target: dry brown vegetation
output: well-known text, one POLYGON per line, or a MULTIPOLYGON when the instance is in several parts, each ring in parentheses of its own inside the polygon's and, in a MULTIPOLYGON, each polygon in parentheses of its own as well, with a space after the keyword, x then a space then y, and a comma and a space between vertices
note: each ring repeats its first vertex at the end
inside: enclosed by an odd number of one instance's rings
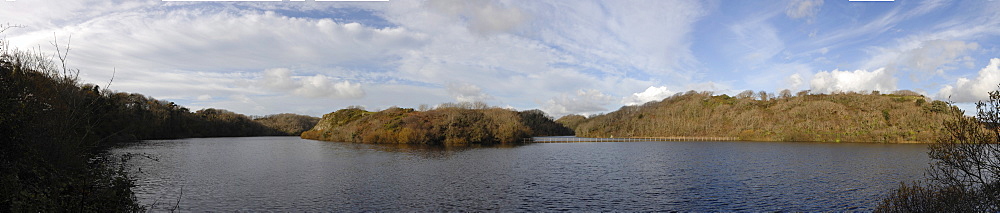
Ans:
POLYGON ((492 107, 487 107, 483 104, 444 104, 435 109, 424 111, 418 111, 408 108, 391 108, 373 113, 359 108, 349 108, 326 114, 314 128, 302 134, 302 138, 331 141, 367 143, 435 144, 461 145, 472 144, 507 144, 518 143, 524 138, 534 136, 566 135, 573 134, 571 130, 553 121, 539 110, 517 111, 492 107))
POLYGON ((832 142, 881 142, 890 143, 913 142, 930 142, 934 140, 943 120, 962 116, 960 109, 941 101, 932 101, 912 91, 898 91, 891 94, 880 94, 874 91, 870 94, 848 93, 824 94, 808 94, 807 90, 794 95, 786 89, 777 96, 770 94, 757 95, 752 91, 746 91, 734 97, 726 95, 713 95, 708 92, 695 92, 679 93, 666 99, 635 106, 626 106, 614 112, 581 120, 579 116, 560 117, 559 122, 574 128, 578 137, 652 137, 693 136, 736 137, 741 140, 756 141, 809 141, 832 142))
POLYGON ((318 122, 319 118, 310 116, 287 113, 282 113, 280 114, 270 115, 254 119, 253 120, 271 129, 276 130, 284 134, 297 136, 315 126, 318 122))
POLYGON ((899 188, 884 198, 876 212, 1000 212, 1000 91, 991 91, 989 95, 989 100, 976 103, 978 112, 976 117, 961 117, 944 121, 943 128, 934 144, 930 145, 928 155, 932 160, 927 173, 929 180, 923 183, 902 184, 899 188))

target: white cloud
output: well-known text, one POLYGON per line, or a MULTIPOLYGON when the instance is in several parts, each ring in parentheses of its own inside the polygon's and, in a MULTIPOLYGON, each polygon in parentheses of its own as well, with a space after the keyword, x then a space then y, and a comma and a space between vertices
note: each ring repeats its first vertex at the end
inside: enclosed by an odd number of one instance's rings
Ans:
POLYGON ((645 91, 638 93, 634 93, 630 96, 623 98, 622 103, 626 105, 639 105, 647 102, 654 101, 659 101, 671 96, 677 92, 670 91, 667 87, 663 86, 658 87, 650 86, 645 91))
MULTIPOLYGON (((249 113, 276 113, 291 109, 277 105, 311 105, 323 102, 325 107, 360 105, 375 107, 420 103, 434 104, 451 100, 491 100, 525 109, 535 108, 549 98, 563 96, 559 103, 575 100, 599 100, 574 96, 574 91, 600 91, 607 97, 622 97, 651 85, 690 82, 698 64, 690 49, 693 24, 707 13, 698 2, 621 2, 581 1, 559 2, 537 1, 394 1, 389 4, 337 4, 310 2, 235 3, 231 2, 189 3, 149 1, 138 3, 114 0, 107 2, 87 0, 83 2, 17 1, 18 5, 36 5, 0 13, 0 18, 30 17, 30 22, 11 22, 30 26, 6 35, 18 47, 48 46, 54 31, 62 38, 73 35, 73 50, 68 63, 83 70, 83 81, 98 82, 110 79, 112 69, 118 68, 113 89, 146 94, 162 99, 188 100, 191 107, 214 107, 249 113), (461 82, 472 86, 455 85, 447 91, 438 87, 450 82, 461 82), (243 100, 255 101, 265 108, 241 105, 243 100), (328 99, 355 98, 350 101, 329 102, 328 99), (331 14, 328 19, 312 18, 317 14, 331 14), (356 17, 375 21, 354 23, 356 17)), ((294 107, 296 112, 307 111, 316 115, 332 109, 294 107)), ((615 98, 597 106, 601 109, 620 100, 615 98)), ((589 107, 569 106, 562 108, 575 112, 589 107)))
MULTIPOLYGON (((123 11, 132 10, 163 4, 158 1, 109 0, 78 0, 76 1, 9 1, 2 3, 0 18, 6 23, 22 25, 29 31, 48 29, 55 28, 62 26, 82 23, 97 17, 105 16, 123 11)), ((49 31, 49 36, 51 36, 51 31, 49 31)))
POLYGON ((795 19, 804 18, 810 18, 815 16, 819 12, 820 8, 823 4, 823 0, 792 0, 789 5, 786 11, 786 15, 791 18, 795 19))
POLYGON ((262 86, 273 89, 282 90, 290 90, 295 88, 301 86, 301 83, 295 81, 292 77, 292 70, 285 68, 276 68, 272 69, 268 69, 263 72, 263 77, 261 81, 262 86))
POLYGON ((454 97, 457 102, 469 102, 484 101, 493 99, 493 97, 483 92, 482 89, 475 85, 466 83, 452 83, 447 85, 447 90, 450 95, 454 97))
POLYGON ((790 75, 786 80, 789 89, 795 89, 799 88, 804 85, 804 81, 801 75, 797 73, 790 75))
POLYGON ((263 77, 256 82, 263 87, 278 91, 290 91, 294 94, 311 98, 361 98, 366 94, 359 83, 352 83, 346 80, 338 81, 322 74, 318 74, 313 76, 293 76, 291 70, 284 68, 278 68, 274 69, 264 70, 263 77))
POLYGON ((690 49, 690 33, 693 29, 693 24, 707 13, 698 2, 676 1, 644 1, 640 2, 596 1, 527 1, 525 10, 530 12, 532 19, 530 31, 524 33, 524 37, 535 38, 546 45, 558 47, 573 63, 614 75, 621 75, 633 68, 653 75, 668 76, 680 83, 690 80, 689 69, 697 63, 690 49))
POLYGON ((967 43, 962 41, 931 40, 923 42, 921 46, 903 53, 900 58, 906 66, 917 71, 927 73, 942 73, 944 69, 949 69, 946 67, 941 67, 948 64, 965 61, 972 61, 971 57, 967 57, 969 51, 975 50, 979 48, 978 44, 974 42, 967 43))
POLYGON ((216 72, 220 71, 260 69, 264 67, 323 66, 333 66, 343 64, 386 64, 401 54, 423 45, 426 39, 424 34, 407 31, 403 28, 375 28, 355 23, 341 23, 328 19, 293 18, 268 11, 240 10, 228 7, 183 7, 179 9, 139 9, 106 14, 75 25, 36 30, 8 36, 15 46, 28 47, 39 45, 47 48, 53 32, 64 38, 73 35, 72 50, 69 62, 91 73, 106 70, 94 80, 105 79, 110 75, 110 69, 116 66, 119 70, 146 71, 166 71, 179 70, 216 72))
POLYGON ((987 66, 979 71, 977 76, 973 79, 963 78, 958 78, 954 85, 946 85, 939 91, 937 95, 939 99, 948 100, 956 102, 976 102, 982 100, 986 100, 988 97, 988 92, 998 90, 1000 85, 1000 58, 993 58, 987 66))
POLYGON ((811 89, 813 93, 825 93, 838 92, 857 91, 855 92, 879 90, 880 91, 892 91, 896 90, 896 79, 891 72, 883 68, 872 71, 861 70, 849 71, 841 71, 837 70, 829 71, 822 71, 815 74, 810 82, 811 89))
MULTIPOLYGON (((243 80, 254 77, 248 73, 233 72, 229 73, 207 72, 174 71, 170 72, 138 72, 131 70, 118 69, 114 80, 110 85, 109 89, 133 93, 138 92, 159 99, 175 101, 179 99, 193 100, 202 95, 208 95, 216 97, 228 97, 235 94, 256 95, 264 93, 241 84, 243 80), (141 88, 142 90, 137 90, 133 88, 141 88)), ((86 81, 104 85, 109 79, 94 81, 86 81)), ((85 70, 81 72, 89 72, 85 70)))
POLYGON ((591 90, 578 90, 574 95, 566 94, 562 94, 549 100, 542 105, 540 109, 551 115, 554 117, 560 117, 567 114, 581 114, 586 115, 598 113, 607 110, 606 105, 610 104, 614 99, 614 98, 597 90, 589 89, 591 90))
POLYGON ((726 92, 732 90, 731 86, 725 83, 720 83, 716 82, 708 81, 709 82, 695 83, 688 84, 683 87, 685 91, 701 91, 722 92, 726 92))
POLYGON ((925 40, 909 42, 904 42, 905 44, 892 48, 875 48, 876 55, 872 56, 865 66, 869 68, 878 67, 886 67, 892 69, 900 69, 903 71, 914 71, 914 74, 926 77, 938 74, 943 74, 945 71, 955 69, 957 65, 961 66, 971 64, 973 59, 968 55, 973 51, 979 49, 979 44, 972 42, 968 42, 953 40, 936 40, 925 40))
POLYGON ((524 22, 527 18, 526 14, 516 7, 505 5, 501 5, 499 2, 486 0, 432 0, 426 2, 426 6, 432 9, 449 15, 454 18, 464 21, 470 30, 477 33, 486 35, 509 32, 524 22))
MULTIPOLYGON (((429 34, 426 45, 402 55, 395 77, 435 85, 447 85, 452 82, 462 82, 476 86, 500 102, 520 107, 536 107, 526 103, 544 100, 556 94, 583 89, 597 89, 620 97, 635 91, 636 87, 625 83, 643 81, 625 76, 626 72, 638 72, 628 76, 671 76, 662 78, 677 83, 688 82, 692 76, 676 68, 692 61, 687 34, 702 12, 696 2, 658 2, 638 3, 600 2, 556 2, 530 1, 513 4, 503 1, 474 2, 470 3, 442 1, 415 2, 400 1, 387 8, 386 18, 405 27, 409 31, 429 34), (477 11, 489 8, 519 11, 524 20, 512 28, 483 33, 469 25, 474 17, 464 17, 459 9, 477 11), (663 10, 649 11, 647 7, 657 7, 663 10), (655 23, 647 20, 664 20, 655 23)), ((447 96, 458 98, 452 90, 447 96)), ((653 83, 643 82, 644 87, 653 83)))
POLYGON ((307 97, 316 98, 326 97, 327 98, 358 98, 362 97, 366 94, 362 89, 360 83, 352 83, 346 80, 337 82, 330 78, 321 74, 303 78, 302 82, 302 86, 294 90, 294 93, 300 95, 307 97))

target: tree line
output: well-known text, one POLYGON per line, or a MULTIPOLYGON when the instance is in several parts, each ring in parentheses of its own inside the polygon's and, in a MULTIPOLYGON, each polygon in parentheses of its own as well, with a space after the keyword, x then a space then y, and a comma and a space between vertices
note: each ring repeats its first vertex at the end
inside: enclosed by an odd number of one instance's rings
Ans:
POLYGON ((64 52, 57 54, 58 63, 51 56, 36 52, 11 49, 5 41, 0 40, 0 212, 105 211, 137 211, 141 209, 130 189, 134 184, 120 161, 129 156, 110 156, 103 152, 109 147, 123 142, 150 139, 172 139, 176 138, 286 135, 296 135, 316 124, 319 118, 290 114, 278 114, 256 119, 240 114, 220 109, 205 109, 194 111, 165 100, 159 100, 137 93, 116 92, 93 84, 83 84, 78 80, 79 70, 66 69, 64 52))
POLYGON ((364 143, 436 144, 458 145, 479 144, 507 144, 518 143, 525 138, 535 136, 572 135, 572 130, 555 122, 539 110, 518 111, 488 106, 483 103, 447 103, 432 109, 425 107, 420 111, 409 108, 394 107, 376 112, 371 112, 355 107, 346 108, 325 115, 314 128, 302 134, 302 138, 319 140, 364 143))
POLYGON ((690 92, 676 94, 661 101, 655 101, 639 105, 625 106, 616 111, 587 118, 579 115, 565 116, 556 121, 575 130, 576 137, 649 137, 694 136, 733 137, 749 141, 809 141, 832 142, 882 142, 887 143, 910 142, 933 142, 942 126, 941 121, 963 116, 958 108, 942 101, 933 101, 912 91, 900 91, 882 95, 878 91, 865 94, 853 92, 826 94, 811 94, 805 90, 794 95, 786 89, 777 95, 764 92, 757 93, 747 90, 733 97, 726 95, 714 95, 710 92, 690 92))

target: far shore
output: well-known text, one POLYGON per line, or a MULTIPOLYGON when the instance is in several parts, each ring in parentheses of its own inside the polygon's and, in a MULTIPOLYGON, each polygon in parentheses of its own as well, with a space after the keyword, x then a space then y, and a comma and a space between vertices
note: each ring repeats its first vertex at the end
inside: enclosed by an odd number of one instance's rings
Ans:
POLYGON ((722 141, 745 142, 801 142, 824 143, 861 143, 900 144, 930 144, 934 142, 909 141, 905 141, 889 143, 877 142, 838 141, 792 141, 770 140, 744 140, 737 137, 725 137, 703 136, 681 136, 659 137, 588 137, 566 136, 547 136, 543 137, 524 138, 524 142, 535 143, 562 143, 585 142, 634 142, 657 141, 722 141))

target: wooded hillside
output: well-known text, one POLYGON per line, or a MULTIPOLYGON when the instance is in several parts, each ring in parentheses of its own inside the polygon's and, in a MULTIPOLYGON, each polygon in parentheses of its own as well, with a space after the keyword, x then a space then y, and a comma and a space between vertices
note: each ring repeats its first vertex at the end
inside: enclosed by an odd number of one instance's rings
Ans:
POLYGON ((585 118, 581 116, 565 116, 557 121, 575 129, 576 136, 585 137, 649 137, 694 136, 736 137, 741 140, 756 141, 811 141, 834 142, 932 142, 944 120, 962 116, 962 112, 956 107, 941 101, 932 101, 916 93, 908 91, 899 91, 892 94, 880 94, 876 92, 869 94, 849 93, 827 94, 809 94, 806 90, 793 96, 787 89, 777 96, 766 93, 756 94, 749 90, 734 97, 726 95, 713 95, 707 92, 695 92, 679 93, 666 99, 635 106, 626 106, 608 114, 585 118))
MULTIPOLYGON (((101 151, 120 142, 150 139, 167 139, 193 137, 288 135, 297 131, 294 126, 312 126, 317 118, 308 119, 298 115, 291 119, 281 119, 290 115, 275 115, 256 121, 244 115, 220 109, 204 109, 193 112, 172 102, 152 98, 141 94, 112 91, 93 84, 82 84, 77 77, 80 71, 58 66, 49 55, 9 48, 0 38, 0 187, 0 212, 55 212, 66 211, 89 212, 126 212, 142 210, 131 191, 133 182, 120 163, 129 156, 110 156, 101 151)), ((0 33, 5 28, 0 24, 0 33)), ((64 54, 55 58, 65 58, 64 54)))
POLYGON ((371 112, 356 108, 343 109, 325 115, 313 129, 303 133, 301 138, 331 141, 366 143, 446 144, 454 145, 473 144, 507 144, 520 142, 522 138, 537 136, 570 135, 573 131, 553 121, 539 110, 517 111, 507 109, 486 107, 464 107, 458 104, 446 104, 431 110, 419 111, 408 108, 392 108, 376 112, 371 112))
POLYGON ((270 115, 255 119, 253 120, 271 129, 282 133, 286 135, 292 135, 297 136, 315 126, 318 122, 320 118, 310 116, 287 113, 282 113, 280 114, 270 115))

